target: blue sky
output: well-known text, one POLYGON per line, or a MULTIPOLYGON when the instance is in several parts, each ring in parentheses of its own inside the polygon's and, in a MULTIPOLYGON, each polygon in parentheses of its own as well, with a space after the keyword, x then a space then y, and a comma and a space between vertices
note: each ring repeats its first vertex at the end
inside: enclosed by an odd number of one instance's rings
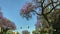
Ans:
POLYGON ((35 18, 33 18, 28 21, 20 16, 19 14, 20 10, 26 2, 27 1, 29 0, 0 0, 0 6, 2 9, 2 10, 4 17, 8 18, 9 19, 15 23, 17 27, 16 31, 19 31, 21 33, 22 30, 28 30, 31 32, 33 29, 34 31, 34 26, 35 28, 34 24, 36 23, 36 18, 37 17, 33 16, 35 18), (30 26, 30 28, 28 29, 27 26, 30 26), (21 25, 22 27, 22 29, 20 29, 21 25))

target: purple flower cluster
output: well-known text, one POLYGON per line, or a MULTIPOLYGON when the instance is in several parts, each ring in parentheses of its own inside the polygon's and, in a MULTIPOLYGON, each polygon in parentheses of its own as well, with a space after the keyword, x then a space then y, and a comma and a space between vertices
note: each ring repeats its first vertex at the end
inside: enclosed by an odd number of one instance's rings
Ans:
POLYGON ((0 27, 4 29, 6 29, 6 28, 10 30, 15 30, 16 29, 16 25, 11 21, 4 17, 3 16, 1 11, 0 14, 0 27))
POLYGON ((26 3, 22 8, 20 12, 20 14, 24 17, 29 18, 27 17, 31 17, 31 11, 32 13, 35 7, 35 5, 33 5, 33 4, 29 2, 30 3, 26 3))
POLYGON ((22 7, 21 11, 23 15, 23 13, 28 13, 32 11, 33 10, 35 6, 31 3, 27 3, 22 7))

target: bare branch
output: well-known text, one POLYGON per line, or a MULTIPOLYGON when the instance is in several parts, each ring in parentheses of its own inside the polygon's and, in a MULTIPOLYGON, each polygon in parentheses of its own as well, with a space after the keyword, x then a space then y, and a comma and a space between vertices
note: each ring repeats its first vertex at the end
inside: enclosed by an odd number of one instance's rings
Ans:
POLYGON ((51 12, 46 13, 46 15, 50 14, 52 11, 53 10, 58 6, 60 5, 60 4, 58 4, 49 11, 51 12))
POLYGON ((53 0, 51 0, 52 5, 54 8, 54 5, 53 0))
POLYGON ((49 27, 50 23, 46 15, 43 14, 43 16, 47 22, 49 27))
POLYGON ((43 4, 45 0, 43 0, 42 4, 41 2, 42 13, 43 15, 44 9, 43 4))
MULTIPOLYGON (((44 8, 44 9, 50 5, 53 4, 51 3, 47 4, 44 8)), ((58 2, 53 2, 53 3, 57 3, 58 2)))
POLYGON ((33 10, 37 15, 41 16, 43 14, 39 14, 34 10, 33 10))

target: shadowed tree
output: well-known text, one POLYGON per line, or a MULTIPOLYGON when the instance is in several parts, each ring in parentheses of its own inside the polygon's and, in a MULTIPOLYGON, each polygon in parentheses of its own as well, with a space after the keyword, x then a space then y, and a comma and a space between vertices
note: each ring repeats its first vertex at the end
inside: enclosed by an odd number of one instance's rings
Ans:
MULTIPOLYGON (((53 26, 53 23, 57 23, 54 21, 59 20, 57 18, 55 18, 56 14, 53 13, 57 11, 55 11, 58 7, 60 7, 60 0, 32 0, 32 2, 27 3, 22 8, 20 12, 20 14, 22 17, 27 18, 29 20, 30 18, 32 18, 33 14, 37 14, 38 16, 42 16, 43 18, 42 19, 44 19, 44 20, 42 20, 44 23, 42 24, 47 23, 45 24, 48 28, 51 28, 52 27, 53 28, 54 26, 53 26), (36 9, 40 9, 37 12, 36 9), (46 22, 43 21, 45 20, 46 22), (55 16, 54 16, 55 15, 55 16)), ((37 22, 39 19, 37 19, 37 22)), ((58 13, 59 14, 60 12, 58 13)), ((60 9, 60 8, 59 9, 60 9)), ((58 16, 59 17, 59 16, 58 16)), ((40 22, 40 21, 39 21, 40 22)), ((56 24, 57 25, 57 24, 56 24)), ((52 29, 51 30, 52 30, 52 29)))

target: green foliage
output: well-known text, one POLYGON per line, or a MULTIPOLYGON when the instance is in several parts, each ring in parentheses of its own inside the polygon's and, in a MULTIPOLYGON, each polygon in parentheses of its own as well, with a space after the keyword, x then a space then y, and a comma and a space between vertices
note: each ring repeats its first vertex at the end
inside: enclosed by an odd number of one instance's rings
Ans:
POLYGON ((18 31, 17 34, 20 34, 18 31))
POLYGON ((8 34, 12 34, 12 30, 9 30, 5 33, 8 34))
POLYGON ((33 33, 31 34, 40 34, 40 32, 35 30, 31 32, 33 33))

